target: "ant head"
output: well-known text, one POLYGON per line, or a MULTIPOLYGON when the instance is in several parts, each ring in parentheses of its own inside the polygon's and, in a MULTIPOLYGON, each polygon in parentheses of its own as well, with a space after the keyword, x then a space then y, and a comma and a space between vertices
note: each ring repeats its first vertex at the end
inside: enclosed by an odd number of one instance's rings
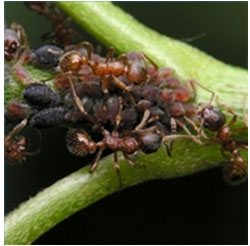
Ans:
POLYGON ((202 109, 198 111, 198 119, 202 122, 203 122, 204 127, 208 128, 211 131, 217 131, 224 125, 226 121, 226 117, 225 116, 219 108, 212 106, 208 104, 200 104, 202 105, 202 109))
POLYGON ((15 30, 9 28, 5 28, 4 33, 4 56, 6 61, 11 61, 14 57, 17 51, 20 46, 20 44, 17 33, 15 30))
POLYGON ((5 157, 8 162, 11 163, 16 164, 14 163, 19 163, 25 160, 27 145, 27 141, 26 137, 22 136, 16 136, 12 138, 11 139, 11 140, 6 143, 5 146, 5 157))
POLYGON ((80 53, 78 52, 72 51, 70 51, 66 53, 60 58, 59 65, 62 72, 68 72, 70 71, 75 72, 79 71, 80 67, 82 64, 82 57, 80 53))
POLYGON ((66 138, 66 142, 68 150, 73 154, 77 156, 85 156, 89 154, 91 154, 95 152, 97 147, 95 143, 96 142, 93 142, 84 130, 78 129, 72 129, 68 131, 66 138))

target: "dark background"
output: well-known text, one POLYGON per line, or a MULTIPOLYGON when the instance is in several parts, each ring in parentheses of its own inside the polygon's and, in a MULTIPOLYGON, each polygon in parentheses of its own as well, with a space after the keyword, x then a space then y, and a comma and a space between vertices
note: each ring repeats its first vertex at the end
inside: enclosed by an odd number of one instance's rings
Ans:
MULTIPOLYGON (((187 177, 170 180, 153 181, 130 188, 106 198, 77 213, 61 223, 37 240, 34 244, 247 244, 248 240, 247 233, 248 206, 247 201, 247 183, 236 187, 227 186, 222 178, 220 169, 215 169, 187 177)), ((154 29, 173 38, 183 40, 204 34, 206 35, 193 41, 190 43, 222 61, 247 68, 247 16, 247 2, 187 2, 131 3, 116 3, 139 20, 154 29)), ((74 157, 66 151, 64 139, 66 129, 51 129, 42 131, 43 141, 41 154, 30 158, 23 164, 14 166, 5 165, 5 213, 10 212, 22 202, 33 196, 40 190, 49 186, 59 179, 80 168, 87 160, 74 157)), ((23 25, 28 35, 32 47, 38 47, 41 43, 39 37, 51 28, 44 18, 31 12, 21 3, 5 2, 5 18, 7 25, 14 21, 23 25)), ((83 33, 84 39, 92 42, 95 40, 83 33)))

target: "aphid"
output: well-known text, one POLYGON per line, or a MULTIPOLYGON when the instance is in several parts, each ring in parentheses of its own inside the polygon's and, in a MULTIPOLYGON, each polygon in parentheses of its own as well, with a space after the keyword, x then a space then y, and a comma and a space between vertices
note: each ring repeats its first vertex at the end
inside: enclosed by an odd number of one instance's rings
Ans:
POLYGON ((30 58, 30 62, 38 66, 46 68, 56 68, 58 65, 60 56, 62 56, 64 52, 62 49, 54 45, 44 45, 40 47, 31 52, 30 58))
POLYGON ((60 106, 61 107, 47 108, 40 111, 32 117, 31 118, 29 121, 29 125, 30 125, 35 128, 46 128, 55 127, 59 126, 63 124, 65 120, 64 118, 66 111, 66 109, 65 108, 60 106))
POLYGON ((23 28, 18 24, 16 23, 12 23, 9 29, 5 27, 4 32, 4 54, 5 60, 9 62, 10 61, 17 57, 21 53, 22 47, 26 47, 25 48, 29 45, 28 44, 25 32, 23 28))
MULTIPOLYGON (((17 134, 28 124, 28 120, 24 119, 7 135, 4 141, 5 151, 5 159, 6 159, 8 163, 12 163, 14 164, 24 162, 27 156, 30 156, 38 153, 41 150, 37 149, 36 151, 30 152, 27 151, 28 146, 28 142, 26 137, 17 134)), ((39 136, 40 138, 40 133, 39 136)))
POLYGON ((13 101, 7 104, 9 105, 6 106, 5 119, 10 122, 19 122, 19 121, 30 117, 34 110, 28 105, 17 101, 13 101))
POLYGON ((27 104, 29 104, 29 105, 40 109, 52 107, 58 105, 60 99, 58 94, 51 89, 50 88, 50 87, 45 84, 38 83, 36 84, 32 84, 26 87, 23 92, 23 97, 27 104))

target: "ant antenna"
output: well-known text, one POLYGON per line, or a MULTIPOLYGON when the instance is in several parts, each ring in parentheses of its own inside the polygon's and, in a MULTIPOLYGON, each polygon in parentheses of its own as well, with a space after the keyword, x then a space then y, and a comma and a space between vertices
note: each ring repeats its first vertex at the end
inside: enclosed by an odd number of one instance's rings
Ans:
POLYGON ((190 82, 197 85, 198 86, 207 91, 212 94, 211 95, 211 96, 208 104, 211 105, 213 100, 215 96, 215 93, 211 90, 207 88, 200 83, 193 79, 190 81, 190 82))
POLYGON ((14 127, 12 131, 9 133, 5 139, 5 143, 7 143, 13 136, 19 132, 27 125, 28 121, 29 120, 25 119, 21 121, 18 125, 14 127))

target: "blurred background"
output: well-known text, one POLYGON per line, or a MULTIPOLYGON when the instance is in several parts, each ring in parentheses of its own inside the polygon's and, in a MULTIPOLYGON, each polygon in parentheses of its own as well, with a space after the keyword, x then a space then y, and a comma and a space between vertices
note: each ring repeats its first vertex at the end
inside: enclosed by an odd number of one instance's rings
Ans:
MULTIPOLYGON (((38 239, 34 244, 247 244, 248 240, 247 233, 248 214, 247 183, 234 187, 227 185, 222 178, 221 170, 218 168, 190 176, 176 179, 152 181, 125 190, 118 194, 112 195, 75 214, 61 223, 38 239)), ((114 3, 132 15, 141 22, 163 34, 187 42, 220 60, 231 64, 247 68, 248 37, 248 2, 137 2, 116 2, 114 3)), ((5 213, 10 212, 23 202, 45 188, 74 171, 91 162, 92 157, 83 159, 72 156, 65 147, 65 139, 66 129, 50 129, 42 131, 43 140, 40 154, 32 157, 21 165, 5 165, 5 213)), ((21 2, 5 2, 5 24, 9 25, 14 21, 20 23, 25 29, 32 47, 37 47, 43 43, 39 40, 41 35, 51 30, 49 23, 42 17, 32 12, 21 2)), ((94 39, 80 29, 75 23, 71 25, 82 34, 83 39, 98 44, 94 39)), ((32 134, 34 133, 28 129, 26 130, 32 134)))

